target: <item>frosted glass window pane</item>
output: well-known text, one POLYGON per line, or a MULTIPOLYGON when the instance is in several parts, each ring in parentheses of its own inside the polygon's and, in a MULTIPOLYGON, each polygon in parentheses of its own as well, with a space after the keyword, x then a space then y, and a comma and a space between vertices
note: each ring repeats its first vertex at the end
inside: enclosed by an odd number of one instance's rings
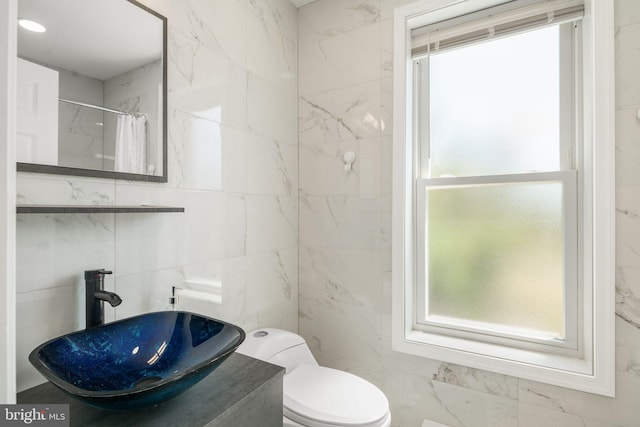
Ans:
POLYGON ((428 280, 427 317, 434 315, 469 321, 485 322, 496 325, 496 330, 512 327, 538 331, 560 338, 564 337, 564 270, 562 211, 562 182, 545 182, 450 188, 434 188, 427 190, 428 209, 427 244, 428 280))
POLYGON ((559 26, 546 28, 431 55, 429 59, 430 83, 430 106, 429 111, 430 135, 431 177, 448 176, 470 176, 560 170, 560 157, 559 26))

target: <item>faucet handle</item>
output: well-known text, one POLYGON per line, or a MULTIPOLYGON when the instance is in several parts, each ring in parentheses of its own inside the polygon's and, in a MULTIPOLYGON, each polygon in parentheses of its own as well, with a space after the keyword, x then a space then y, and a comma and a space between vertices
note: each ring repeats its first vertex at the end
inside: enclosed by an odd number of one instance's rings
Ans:
POLYGON ((103 276, 108 274, 112 274, 112 271, 108 271, 104 269, 99 269, 95 270, 90 270, 84 271, 85 282, 87 280, 95 280, 100 279, 102 275, 103 276))

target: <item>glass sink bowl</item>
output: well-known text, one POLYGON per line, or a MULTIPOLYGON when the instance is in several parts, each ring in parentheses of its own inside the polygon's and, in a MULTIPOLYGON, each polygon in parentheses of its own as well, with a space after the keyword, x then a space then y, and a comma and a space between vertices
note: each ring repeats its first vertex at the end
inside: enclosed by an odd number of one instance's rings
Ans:
POLYGON ((165 311, 145 314, 71 333, 51 340, 39 346, 30 353, 29 360, 48 380, 68 394, 90 405, 106 409, 135 410, 155 405, 179 394, 203 379, 225 360, 244 341, 245 335, 243 330, 231 324, 188 312, 165 311))

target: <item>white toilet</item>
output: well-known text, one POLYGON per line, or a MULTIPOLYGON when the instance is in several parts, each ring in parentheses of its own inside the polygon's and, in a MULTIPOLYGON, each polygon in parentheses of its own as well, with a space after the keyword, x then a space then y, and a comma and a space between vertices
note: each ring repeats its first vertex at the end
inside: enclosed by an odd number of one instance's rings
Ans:
POLYGON ((284 426, 329 427, 343 426, 356 427, 390 427, 391 417, 387 398, 376 386, 355 375, 330 368, 319 366, 302 337, 287 331, 269 328, 264 328, 247 333, 245 340, 236 351, 242 354, 287 368, 283 385, 283 404, 284 426))

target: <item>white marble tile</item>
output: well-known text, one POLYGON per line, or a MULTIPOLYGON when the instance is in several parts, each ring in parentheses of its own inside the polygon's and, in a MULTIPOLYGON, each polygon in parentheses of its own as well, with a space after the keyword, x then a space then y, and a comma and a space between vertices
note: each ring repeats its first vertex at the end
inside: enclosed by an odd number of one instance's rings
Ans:
POLYGON ((392 416, 392 426, 421 426, 424 419, 437 422, 447 426, 456 427, 495 427, 499 426, 514 427, 518 426, 518 401, 438 382, 431 382, 428 377, 394 369, 386 371, 384 376, 385 390, 390 401, 392 416))
POLYGON ((301 247, 299 257, 300 281, 299 285, 301 294, 307 297, 338 304, 346 310, 351 306, 377 309, 381 307, 379 281, 380 271, 378 253, 374 251, 356 250, 348 250, 301 247))
POLYGON ((16 233, 16 276, 18 293, 83 283, 85 270, 100 268, 113 269, 115 264, 114 253, 115 249, 114 242, 115 220, 113 214, 26 214, 17 216, 16 233))
POLYGON ((518 401, 511 399, 447 384, 435 381, 432 384, 434 396, 448 414, 452 415, 451 425, 458 425, 466 427, 518 427, 518 401))
POLYGON ((84 327, 84 314, 79 312, 76 297, 77 291, 74 285, 23 293, 19 292, 16 298, 16 372, 17 390, 21 391, 47 381, 32 366, 28 360, 29 353, 36 347, 46 341, 84 327))
POLYGON ((122 298, 122 303, 115 308, 115 315, 117 319, 122 319, 144 313, 171 309, 169 302, 172 285, 179 286, 184 279, 182 274, 176 269, 165 269, 125 275, 120 275, 115 277, 115 292, 122 298))
POLYGON ((392 186, 393 170, 392 166, 393 160, 393 138, 390 136, 383 136, 380 141, 380 194, 385 194, 390 195, 392 192, 392 186))
POLYGON ((382 303, 381 307, 382 313, 386 320, 382 322, 385 328, 383 331, 385 337, 391 337, 391 332, 392 288, 392 254, 390 249, 385 251, 384 247, 379 253, 380 257, 380 291, 381 295, 380 299, 382 303))
POLYGON ((251 131, 259 135, 281 142, 297 146, 298 136, 298 130, 293 118, 297 116, 297 98, 296 93, 285 90, 251 73, 248 78, 247 89, 248 115, 248 126, 251 131))
POLYGON ((188 0, 177 2, 173 0, 146 0, 142 3, 147 4, 168 18, 169 32, 178 32, 198 42, 209 49, 213 50, 237 64, 244 67, 247 50, 246 41, 246 16, 248 12, 244 5, 236 0, 217 0, 213 2, 206 0, 188 0))
MULTIPOLYGON (((250 13, 247 24, 247 40, 250 53, 247 57, 247 69, 252 73, 293 94, 297 92, 298 60, 298 56, 296 39, 290 35, 282 32, 283 28, 276 26, 269 25, 259 17, 250 13)), ((260 4, 265 4, 264 0, 260 4)))
MULTIPOLYGON (((627 323, 632 327, 636 329, 638 334, 640 334, 640 267, 617 267, 616 272, 616 315, 618 319, 627 323)), ((621 345, 632 345, 632 343, 626 343, 622 342, 621 345)))
POLYGON ((380 82, 380 100, 381 104, 380 117, 380 129, 383 136, 393 136, 393 80, 392 76, 387 78, 383 78, 380 82))
MULTIPOLYGON (((224 218, 221 224, 223 227, 222 238, 225 244, 223 254, 223 258, 234 258, 247 254, 248 238, 248 196, 244 194, 228 194, 224 203, 225 209, 224 214, 224 218)), ((293 201, 297 208, 297 201, 293 201)))
MULTIPOLYGON (((102 136, 97 137, 79 133, 71 132, 60 129, 58 135, 58 165, 62 166, 83 168, 88 169, 109 170, 113 170, 113 162, 107 159, 103 160, 103 154, 105 146, 102 136)), ((103 122, 103 118, 93 119, 94 127, 96 122, 103 122)))
POLYGON ((429 381, 436 375, 443 362, 431 359, 429 359, 395 351, 392 350, 391 335, 383 336, 382 343, 382 353, 383 367, 386 373, 395 373, 402 372, 414 376, 418 376, 429 381))
POLYGON ((246 309, 245 292, 246 262, 244 257, 240 257, 184 266, 173 269, 160 270, 117 277, 115 290, 123 298, 123 303, 116 308, 117 319, 124 318, 141 313, 162 310, 169 310, 173 308, 169 302, 172 285, 184 290, 197 285, 202 293, 205 285, 209 284, 213 287, 221 286, 222 296, 222 304, 215 303, 211 300, 195 298, 188 295, 179 295, 174 309, 193 312, 238 324, 242 323, 242 314, 246 309))
POLYGON ((358 192, 360 196, 373 195, 380 195, 380 170, 381 166, 380 155, 380 139, 373 139, 371 140, 360 140, 358 143, 358 150, 356 154, 356 160, 353 164, 353 173, 357 173, 359 180, 359 185, 358 192))
MULTIPOLYGON (((167 135, 168 142, 167 153, 168 182, 164 184, 166 187, 175 188, 179 188, 183 185, 184 175, 183 169, 184 168, 182 156, 183 146, 180 133, 181 129, 179 126, 169 125, 167 135)), ((178 115, 184 114, 176 110, 168 110, 168 122, 171 124, 178 121, 178 115)))
POLYGON ((329 355, 334 355, 338 356, 348 354, 351 358, 369 363, 380 363, 382 354, 382 343, 379 331, 380 316, 376 310, 368 307, 340 303, 330 300, 305 297, 299 297, 299 333, 304 337, 312 352, 320 351, 329 355))
POLYGON ((446 363, 442 363, 439 368, 437 373, 433 376, 432 381, 442 382, 448 384, 457 386, 514 400, 518 399, 518 379, 516 378, 453 364, 446 363))
POLYGON ((616 341, 616 345, 620 346, 624 346, 635 349, 640 349, 640 329, 633 324, 623 319, 617 315, 615 325, 616 341))
POLYGON ((640 418, 640 408, 637 404, 636 391, 640 386, 640 376, 638 366, 640 366, 640 351, 618 346, 616 350, 616 395, 615 399, 542 384, 524 380, 520 380, 519 387, 519 398, 521 403, 539 406, 549 410, 569 414, 596 421, 600 421, 622 426, 634 426, 640 418))
POLYGON ((115 203, 118 205, 149 205, 172 206, 180 207, 184 206, 184 192, 178 189, 167 187, 167 184, 161 183, 152 183, 137 181, 117 181, 115 188, 115 203))
POLYGON ((616 33, 615 40, 615 89, 616 106, 621 107, 640 104, 640 81, 637 77, 637 70, 640 69, 640 51, 638 48, 638 41, 640 38, 640 23, 621 27, 616 33))
POLYGON ((616 183, 617 187, 633 186, 637 187, 640 186, 640 136, 640 120, 637 116, 640 106, 639 104, 631 107, 616 110, 616 165, 615 169, 616 183))
MULTIPOLYGON (((58 164, 64 166, 99 169, 103 168, 103 161, 95 155, 104 153, 104 127, 100 124, 104 122, 104 112, 66 103, 58 103, 58 164)), ((107 105, 103 99, 103 82, 98 80, 64 70, 59 70, 60 88, 59 98, 74 99, 79 99, 95 105, 107 105)))
POLYGON ((288 196, 293 196, 297 193, 298 181, 298 149, 292 145, 281 143, 253 134, 248 138, 246 152, 247 192, 251 194, 266 194, 288 196))
POLYGON ((121 276, 137 273, 165 269, 178 265, 181 249, 180 244, 182 213, 163 214, 149 213, 140 213, 138 214, 122 214, 116 215, 115 250, 115 262, 114 273, 121 276))
POLYGON ((256 321, 255 327, 275 327, 287 330, 298 331, 298 271, 297 248, 290 248, 280 250, 247 255, 247 283, 246 293, 248 314, 255 316, 256 321))
MULTIPOLYGON (((102 154, 115 154, 115 149, 107 144, 105 145, 107 129, 105 119, 108 115, 101 111, 67 103, 58 103, 58 165, 63 166, 84 168, 113 170, 113 162, 103 162, 102 154)), ((59 97, 63 99, 71 99, 80 100, 95 105, 112 105, 104 101, 104 82, 100 80, 62 69, 58 69, 59 81, 59 97)))
MULTIPOLYGON (((171 33, 169 40, 168 80, 169 84, 168 104, 170 110, 176 109, 191 114, 196 117, 213 121, 241 129, 246 128, 247 120, 247 74, 246 69, 204 46, 197 41, 192 40, 177 33, 171 33)), ((174 124, 170 121, 170 130, 174 124)))
POLYGON ((620 27, 632 24, 640 23, 640 3, 636 0, 616 0, 614 3, 615 23, 616 27, 620 27))
POLYGON ((168 152, 169 184, 161 184, 161 188, 171 187, 175 189, 204 190, 220 190, 241 193, 246 192, 246 171, 247 141, 250 137, 250 133, 184 112, 174 110, 170 117, 171 126, 169 132, 170 143, 168 152))
POLYGON ((408 400, 404 398, 405 390, 413 384, 412 380, 417 381, 419 385, 424 386, 428 385, 427 379, 401 371, 391 369, 387 366, 383 373, 383 390, 389 402, 392 418, 391 423, 392 427, 415 426, 422 426, 422 422, 428 416, 429 418, 438 416, 429 403, 433 401, 429 394, 422 392, 415 387, 411 387, 411 392, 414 393, 408 400))
POLYGON ((633 266, 631 267, 640 266, 640 199, 637 197, 640 186, 627 187, 618 187, 616 190, 616 265, 620 267, 633 266))
POLYGON ((110 205, 114 203, 115 184, 113 180, 97 179, 80 177, 60 176, 19 172, 17 176, 16 184, 17 204, 59 204, 82 205, 110 205))
POLYGON ((394 37, 393 28, 394 24, 392 19, 381 21, 380 26, 381 27, 380 34, 380 62, 381 78, 389 78, 393 76, 393 63, 394 57, 393 53, 394 43, 394 37))
POLYGON ((542 425, 546 427, 617 427, 613 424, 607 422, 585 419, 578 416, 550 410, 536 406, 523 403, 519 403, 519 427, 538 427, 542 425))
POLYGON ((353 141, 339 144, 327 144, 308 146, 299 146, 299 186, 301 194, 306 195, 359 195, 359 176, 357 172, 347 173, 344 170, 343 154, 349 151, 358 152, 358 142, 353 141))
POLYGON ((300 97, 299 116, 300 145, 312 145, 378 137, 382 129, 380 106, 380 81, 370 82, 335 90, 312 94, 300 97))
POLYGON ((222 150, 223 132, 222 127, 219 123, 176 111, 172 125, 174 138, 180 138, 180 151, 176 153, 182 166, 178 171, 183 174, 179 179, 182 188, 194 190, 222 190, 223 164, 223 154, 222 150))
POLYGON ((308 247, 347 249, 362 249, 375 250, 379 248, 381 239, 380 230, 380 203, 378 198, 374 196, 367 197, 349 196, 307 196, 301 195, 299 200, 300 222, 300 245, 308 247))
POLYGON ((229 194, 214 192, 187 192, 186 197, 185 210, 184 214, 180 214, 179 259, 179 265, 188 265, 244 255, 246 248, 246 209, 245 196, 241 194, 229 194))
POLYGON ((252 254, 297 247, 298 237, 298 220, 297 197, 291 196, 246 195, 246 230, 247 234, 246 249, 247 254, 252 254))
POLYGON ((313 2, 299 9, 298 15, 299 23, 299 39, 301 44, 317 41, 345 33, 378 22, 380 18, 380 0, 322 0, 313 2))
POLYGON ((247 158, 249 154, 249 142, 254 136, 247 131, 241 131, 223 125, 222 129, 222 185, 223 191, 235 193, 247 193, 247 158))
POLYGON ((345 195, 378 196, 380 186, 380 143, 379 138, 346 142, 337 144, 332 143, 310 146, 301 146, 299 150, 299 181, 301 194, 312 195, 345 195), (352 172, 345 172, 343 156, 348 151, 354 152, 356 159, 352 166, 352 172))
POLYGON ((243 328, 247 327, 247 316, 246 257, 238 257, 181 267, 178 272, 180 277, 174 284, 184 289, 196 285, 202 290, 208 284, 212 286, 221 286, 222 302, 217 303, 207 298, 199 298, 194 295, 183 295, 178 289, 178 298, 175 309, 189 311, 218 319, 235 324, 243 328))
MULTIPOLYGON (((288 0, 245 0, 250 11, 254 14, 266 25, 271 27, 283 36, 290 40, 297 41, 298 37, 298 9, 288 0)), ((251 52, 251 44, 249 48, 251 52)))
POLYGON ((640 416, 640 409, 637 403, 637 392, 640 388, 640 350, 619 346, 616 349, 616 398, 612 399, 599 397, 596 402, 589 401, 588 398, 582 398, 583 401, 591 406, 582 412, 575 412, 579 415, 598 420, 612 423, 623 426, 631 425, 635 425, 640 416), (612 416, 607 416, 607 408, 613 412, 612 416))
MULTIPOLYGON (((220 272, 220 277, 222 285, 222 305, 214 308, 218 311, 214 313, 216 318, 235 324, 247 330, 252 330, 254 325, 250 324, 250 316, 247 316, 248 307, 247 304, 247 261, 245 256, 233 258, 227 258, 221 261, 218 268, 217 263, 184 267, 185 278, 202 277, 202 267, 205 267, 213 272, 208 275, 214 274, 218 269, 220 272)), ((204 276, 207 277, 206 271, 204 276)))
POLYGON ((313 42, 299 44, 299 92, 302 96, 376 80, 380 78, 380 49, 379 45, 380 33, 380 24, 377 23, 336 36, 313 42))

